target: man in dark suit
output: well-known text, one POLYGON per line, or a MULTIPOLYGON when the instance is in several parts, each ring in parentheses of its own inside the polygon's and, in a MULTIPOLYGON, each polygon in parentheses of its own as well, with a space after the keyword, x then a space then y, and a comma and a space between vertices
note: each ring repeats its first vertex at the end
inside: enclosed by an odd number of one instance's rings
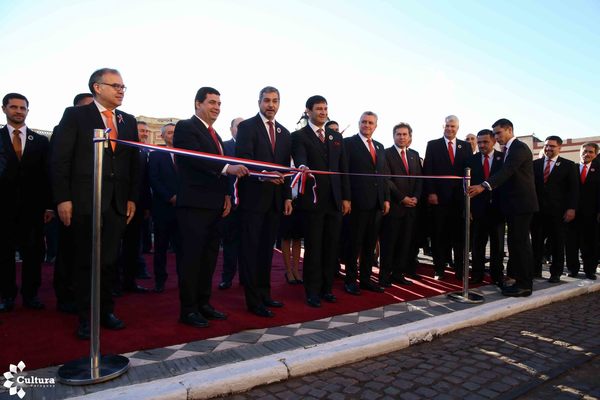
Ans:
POLYGON ((544 240, 548 238, 551 248, 552 262, 550 268, 549 283, 558 283, 563 272, 565 259, 566 224, 572 221, 575 217, 579 192, 578 175, 575 164, 571 161, 559 156, 563 139, 557 136, 550 136, 545 139, 544 150, 544 157, 534 160, 533 165, 535 182, 539 211, 532 216, 531 232, 534 260, 534 277, 541 277, 542 271, 542 260, 544 256, 544 240))
MULTIPOLYGON (((371 281, 371 277, 375 247, 378 236, 382 215, 387 215, 390 205, 387 178, 350 175, 352 211, 349 217, 348 243, 346 247, 346 267, 345 288, 346 292, 355 295, 361 293, 356 282, 359 278, 361 289, 380 293, 385 290, 371 281), (360 277, 358 269, 360 265, 360 277)), ((359 133, 351 137, 343 139, 348 159, 348 169, 350 173, 378 175, 386 173, 386 163, 385 150, 382 144, 373 140, 372 136, 377 126, 377 115, 370 111, 362 113, 359 122, 359 133)))
MULTIPOLYGON (((485 192, 471 200, 471 225, 473 237, 472 256, 472 266, 471 283, 480 283, 484 280, 486 247, 489 237, 490 253, 490 275, 493 282, 502 288, 503 283, 503 263, 504 243, 505 221, 499 207, 497 190, 492 192, 485 192)), ((478 132, 477 141, 479 152, 475 154, 467 161, 466 166, 471 169, 471 185, 478 185, 500 170, 503 164, 503 153, 494 150, 495 140, 493 132, 487 128, 478 132)))
MULTIPOLYGON (((332 292, 333 283, 338 254, 338 246, 343 215, 350 213, 350 186, 347 175, 334 175, 314 174, 315 181, 309 180, 304 194, 299 194, 297 199, 298 207, 305 214, 305 254, 303 270, 303 278, 308 306, 313 307, 321 307, 321 299, 328 302, 337 302, 332 292), (313 183, 317 185, 313 193, 313 183)), ((308 124, 292 134, 292 154, 295 166, 325 171, 340 172, 347 172, 347 160, 342 137, 338 132, 324 128, 328 118, 328 108, 326 99, 319 95, 309 97, 306 103, 306 112, 308 116, 308 124)))
POLYGON ((567 225, 566 259, 570 277, 577 277, 580 269, 579 250, 581 251, 584 272, 587 279, 596 280, 597 257, 596 248, 598 240, 598 221, 600 217, 600 169, 596 158, 600 149, 597 143, 590 142, 582 144, 580 152, 580 162, 577 166, 579 174, 579 196, 575 219, 567 225))
MULTIPOLYGON (((110 138, 138 141, 136 121, 133 116, 116 109, 122 102, 126 88, 118 70, 104 68, 94 72, 89 79, 89 88, 94 97, 94 102, 86 106, 66 108, 53 139, 51 169, 54 196, 59 216, 64 225, 72 227, 75 274, 75 291, 80 320, 77 336, 84 339, 89 337, 90 269, 91 271, 92 236, 94 149, 93 130, 110 128, 110 138)), ((126 225, 134 216, 139 188, 139 174, 138 151, 134 148, 110 142, 104 152, 101 209, 102 213, 101 250, 101 324, 108 329, 122 329, 126 325, 115 316, 112 292, 119 246, 126 225)))
MULTIPOLYGON (((464 211, 464 194, 462 181, 446 179, 430 179, 425 181, 424 189, 430 207, 432 227, 431 233, 433 260, 435 271, 434 278, 439 280, 443 277, 445 264, 452 259, 452 250, 454 254, 454 266, 457 279, 462 279, 464 251, 463 217, 464 211)), ((442 175, 463 176, 466 160, 472 156, 471 144, 456 138, 459 127, 459 121, 456 116, 452 115, 445 118, 444 137, 428 142, 426 150, 423 168, 423 175, 442 175)))
MULTIPOLYGON (((176 200, 176 215, 182 240, 179 284, 180 294, 180 322, 195 327, 208 327, 208 319, 222 320, 227 318, 226 314, 215 309, 210 303, 212 279, 218 255, 220 240, 218 226, 221 219, 229 214, 231 207, 231 197, 228 193, 228 175, 243 176, 249 174, 246 166, 226 164, 220 161, 178 155, 175 159, 178 171, 178 188, 176 200)), ((223 143, 212 126, 220 113, 220 94, 215 88, 203 87, 198 90, 195 99, 195 113, 190 119, 178 121, 175 128, 173 142, 176 148, 223 155, 223 143)))
MULTIPOLYGON (((270 283, 273 249, 277 236, 281 214, 290 215, 292 211, 292 197, 289 179, 283 179, 280 172, 278 178, 270 179, 246 178, 239 181, 238 188, 240 203, 240 271, 243 277, 246 305, 249 311, 259 316, 266 317, 275 316, 268 307, 282 307, 283 303, 271 298, 270 283)), ((238 126, 236 146, 236 157, 272 163, 287 166, 291 165, 291 137, 289 131, 274 119, 280 105, 280 94, 276 88, 267 86, 259 92, 259 114, 242 122, 238 126)))
MULTIPOLYGON (((417 206, 422 190, 422 179, 395 177, 387 181, 390 193, 390 210, 388 215, 384 217, 380 234, 381 256, 381 266, 379 276, 379 285, 383 287, 390 287, 392 282, 408 285, 413 284, 405 276, 415 278, 416 273, 412 248, 416 245, 414 238, 414 232, 417 215, 417 206)), ((385 150, 386 168, 388 173, 395 175, 403 175, 420 176, 422 171, 418 152, 408 147, 412 138, 412 127, 407 123, 402 122, 393 127, 394 146, 385 150)))
MULTIPOLYGON (((148 171, 149 182, 152 190, 152 211, 154 231, 154 262, 155 292, 160 293, 164 291, 168 274, 166 269, 167 253, 170 242, 173 247, 176 255, 176 268, 178 276, 180 276, 181 240, 176 217, 175 207, 177 196, 177 171, 174 161, 174 154, 158 151, 154 151, 149 154, 148 171)), ((170 123, 161 127, 161 135, 167 148, 173 148, 173 139, 175 124, 170 123)))
POLYGON ((486 190, 490 191, 498 190, 498 198, 501 210, 506 219, 508 230, 508 240, 509 264, 512 264, 515 277, 515 284, 502 287, 502 294, 506 296, 519 297, 530 296, 532 292, 533 276, 533 256, 529 232, 529 228, 533 213, 538 211, 538 205, 534 182, 532 154, 530 149, 525 144, 514 137, 513 124, 507 119, 500 119, 493 124, 493 131, 498 144, 505 146, 505 156, 502 168, 479 185, 471 185, 468 190, 469 196, 473 197, 486 190))
POLYGON ((25 124, 29 104, 25 96, 17 93, 10 93, 3 97, 2 108, 8 122, 0 131, 0 140, 5 153, 5 171, 0 176, 0 268, 0 311, 9 311, 13 309, 17 291, 15 254, 18 249, 22 260, 22 280, 21 291, 24 306, 31 309, 43 309, 44 305, 39 299, 37 294, 41 283, 41 265, 43 258, 43 224, 53 218, 47 163, 49 147, 48 139, 30 130, 25 124))
MULTIPOLYGON (((228 216, 224 217, 221 222, 222 234, 223 260, 223 268, 221 281, 218 287, 222 290, 228 289, 232 286, 232 282, 238 268, 239 258, 240 235, 239 218, 239 213, 236 205, 232 204, 232 209, 228 216)), ((223 149, 226 156, 235 156, 236 139, 238 126, 244 119, 242 118, 236 118, 231 121, 230 130, 232 138, 224 143, 223 149)), ((233 192, 233 186, 235 183, 235 177, 231 177, 230 182, 230 191, 233 192)))
MULTIPOLYGON (((75 294, 75 285, 74 278, 75 270, 73 256, 73 239, 72 228, 65 226, 57 217, 58 231, 58 239, 56 259, 54 264, 53 285, 57 301, 57 309, 62 312, 72 314, 77 314, 77 308, 75 294)), ((94 99, 92 93, 80 93, 75 96, 73 102, 73 106, 84 106, 93 103, 94 99)), ((58 127, 55 127, 50 142, 50 155, 55 142, 52 138, 58 127)))

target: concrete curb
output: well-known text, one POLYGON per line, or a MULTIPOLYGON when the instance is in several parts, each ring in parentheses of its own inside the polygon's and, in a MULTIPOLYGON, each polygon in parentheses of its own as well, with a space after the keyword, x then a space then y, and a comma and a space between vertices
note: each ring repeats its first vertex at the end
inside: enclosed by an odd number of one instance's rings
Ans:
POLYGON ((254 387, 308 374, 351 363, 402 349, 414 344, 435 339, 437 337, 459 329, 483 324, 555 302, 600 290, 600 282, 584 281, 577 280, 557 286, 537 291, 527 298, 507 298, 475 307, 425 319, 398 327, 387 328, 379 331, 362 334, 306 348, 292 350, 268 356, 177 376, 129 386, 106 390, 75 398, 89 400, 123 397, 129 399, 154 399, 158 400, 203 399, 249 390, 254 387))

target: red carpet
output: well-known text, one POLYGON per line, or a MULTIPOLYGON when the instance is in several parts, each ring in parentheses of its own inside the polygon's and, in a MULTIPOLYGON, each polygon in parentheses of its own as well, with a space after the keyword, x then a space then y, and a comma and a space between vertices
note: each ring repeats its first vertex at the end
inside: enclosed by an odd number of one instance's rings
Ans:
MULTIPOLYGON (((178 323, 179 307, 173 255, 169 255, 170 276, 164 293, 128 294, 116 299, 115 313, 126 323, 127 329, 120 331, 101 330, 101 352, 117 354, 178 344, 231 334, 244 330, 284 325, 318 319, 377 307, 398 302, 433 296, 461 289, 460 282, 451 276, 442 281, 433 281, 431 268, 422 265, 419 271, 425 278, 413 286, 393 287, 380 294, 363 291, 362 296, 352 296, 343 292, 343 281, 337 278, 333 292, 338 298, 338 303, 332 304, 326 303, 319 309, 310 308, 305 303, 303 285, 290 285, 285 282, 283 261, 280 253, 275 253, 272 275, 272 298, 285 302, 285 308, 273 310, 276 318, 267 319, 254 316, 246 311, 243 290, 236 281, 231 289, 223 291, 216 288, 220 279, 221 257, 214 278, 214 287, 212 303, 216 308, 227 313, 230 317, 225 321, 211 321, 211 327, 204 329, 197 329, 178 323)), ((78 317, 57 312, 52 283, 53 266, 47 263, 43 268, 43 284, 39 294, 46 306, 46 310, 36 311, 22 308, 20 297, 13 312, 0 314, 0 367, 24 361, 29 369, 33 369, 60 364, 89 354, 89 341, 78 340, 75 336, 78 317)), ((140 285, 153 286, 154 280, 139 280, 140 285)), ((151 257, 146 258, 151 272, 151 257)))

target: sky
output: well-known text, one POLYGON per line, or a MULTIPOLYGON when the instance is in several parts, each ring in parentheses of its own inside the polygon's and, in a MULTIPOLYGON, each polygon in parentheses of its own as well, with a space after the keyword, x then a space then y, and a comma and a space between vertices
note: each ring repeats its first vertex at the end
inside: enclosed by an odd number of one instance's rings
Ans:
POLYGON ((489 127, 499 118, 510 118, 518 135, 534 134, 541 139, 554 133, 565 139, 600 135, 597 123, 600 105, 600 0, 541 1, 345 0, 237 0, 101 1, 73 0, 18 1, 0 0, 0 47, 4 56, 0 66, 0 96, 12 91, 26 95, 30 103, 27 126, 51 131, 76 93, 88 91, 87 83, 92 72, 100 67, 118 68, 128 89, 121 109, 136 116, 191 118, 195 93, 202 86, 211 86, 221 91, 222 111, 215 127, 224 139, 229 138, 229 122, 236 117, 251 117, 258 112, 258 92, 267 85, 279 88, 282 102, 276 119, 293 132, 309 97, 318 93, 327 98, 330 118, 339 122, 346 135, 356 134, 361 113, 369 109, 380 116, 374 138, 387 146, 393 145, 392 128, 399 122, 409 122, 413 129, 413 147, 423 154, 428 141, 442 136, 445 116, 456 115, 460 120, 459 138, 489 127))

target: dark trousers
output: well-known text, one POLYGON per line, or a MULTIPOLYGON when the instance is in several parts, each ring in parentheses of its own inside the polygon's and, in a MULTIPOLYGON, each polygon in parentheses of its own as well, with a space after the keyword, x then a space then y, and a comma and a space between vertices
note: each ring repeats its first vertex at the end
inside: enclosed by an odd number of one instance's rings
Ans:
POLYGON ((222 231, 223 263, 222 277, 221 281, 226 282, 232 282, 238 268, 240 247, 240 211, 232 209, 232 212, 221 221, 222 231))
POLYGON ((485 257, 486 247, 489 238, 490 248, 490 273, 491 279, 495 282, 503 282, 503 266, 505 222, 503 218, 499 215, 489 213, 473 219, 471 225, 473 236, 472 241, 473 245, 472 250, 472 279, 480 279, 484 277, 485 265, 485 257))
POLYGON ((167 261, 167 251, 171 243, 176 255, 176 269, 178 277, 180 276, 180 267, 181 239, 176 218, 154 218, 153 222, 154 234, 154 250, 153 263, 155 282, 157 284, 163 284, 167 281, 168 275, 166 267, 167 261))
POLYGON ((122 269, 122 283, 123 287, 130 287, 136 285, 136 277, 139 271, 146 268, 145 260, 142 253, 142 224, 145 222, 143 210, 138 209, 130 222, 126 227, 122 243, 120 264, 122 269))
POLYGON ((304 212, 304 228, 305 236, 304 243, 305 249, 303 269, 303 278, 305 290, 308 296, 317 296, 321 294, 331 293, 333 285, 334 276, 338 261, 338 245, 342 223, 342 212, 332 207, 328 208, 321 208, 317 210, 308 210, 304 212))
POLYGON ((454 253, 454 265, 458 276, 462 276, 462 272, 464 255, 464 224, 462 216, 462 207, 459 205, 436 205, 430 207, 432 229, 431 233, 433 261, 436 273, 443 273, 445 264, 451 260, 452 250, 454 253))
POLYGON ((199 311, 200 307, 209 304, 211 294, 212 280, 218 256, 220 238, 218 226, 222 214, 221 210, 180 207, 176 209, 177 220, 182 241, 179 284, 180 294, 180 311, 182 316, 199 311))
POLYGON ((522 289, 532 289, 533 279, 533 253, 529 230, 532 218, 532 214, 518 214, 516 215, 507 215, 506 219, 508 231, 507 234, 507 241, 509 256, 509 273, 516 281, 515 286, 522 289))
POLYGON ((564 270, 565 254, 566 226, 563 220, 563 215, 553 215, 537 213, 533 217, 531 225, 531 236, 533 249, 534 265, 534 274, 539 275, 542 271, 542 261, 545 253, 544 240, 548 238, 551 248, 552 260, 550 268, 550 272, 552 276, 561 276, 564 270))
MULTIPOLYGON (((30 299, 36 296, 41 283, 41 265, 44 253, 43 238, 43 212, 32 212, 28 210, 15 210, 0 217, 0 297, 6 299, 15 299, 18 291, 16 280, 16 267, 15 256, 18 249, 22 262, 22 282, 21 293, 24 299, 30 299)), ((2 210, 4 214, 8 210, 2 210)))
POLYGON ((346 274, 345 283, 356 283, 358 276, 358 270, 360 270, 360 282, 365 283, 369 282, 371 275, 374 262, 374 252, 377 240, 382 215, 380 209, 374 209, 370 210, 353 210, 350 215, 350 220, 349 241, 346 250, 346 274), (360 264, 357 266, 357 261, 360 256, 360 264))
POLYGON ((265 301, 271 299, 270 288, 272 259, 273 253, 273 247, 277 238, 280 217, 280 213, 274 207, 265 212, 257 212, 241 210, 240 221, 240 273, 244 287, 246 304, 249 309, 260 306, 265 301))
POLYGON ((58 304, 75 303, 75 291, 74 276, 75 272, 74 263, 74 242, 72 228, 65 226, 59 221, 58 248, 54 266, 53 285, 58 304))
POLYGON ((416 209, 410 209, 402 216, 386 216, 382 218, 382 223, 380 235, 381 262, 379 279, 388 280, 392 277, 399 277, 404 274, 414 272, 414 255, 413 251, 415 242, 413 232, 414 224, 416 220, 416 209))
MULTIPOLYGON (((116 263, 118 255, 120 242, 126 226, 126 217, 118 213, 112 204, 107 210, 102 213, 101 245, 100 288, 100 308, 102 314, 112 313, 114 309, 114 302, 112 298, 112 291, 116 273, 116 263)), ((91 215, 80 215, 74 214, 72 220, 73 245, 75 276, 75 291, 78 310, 80 317, 85 319, 89 318, 90 310, 91 271, 92 255, 92 239, 93 227, 91 215)))
POLYGON ((578 215, 575 219, 567 225, 566 257, 568 270, 572 273, 578 273, 580 269, 579 252, 580 250, 583 262, 583 269, 585 274, 595 274, 598 262, 597 261, 598 225, 594 216, 588 216, 578 215))
POLYGON ((59 231, 61 223, 58 217, 58 214, 55 214, 57 218, 53 218, 48 222, 44 226, 45 252, 45 258, 46 262, 54 262, 57 255, 58 247, 58 239, 59 231))

